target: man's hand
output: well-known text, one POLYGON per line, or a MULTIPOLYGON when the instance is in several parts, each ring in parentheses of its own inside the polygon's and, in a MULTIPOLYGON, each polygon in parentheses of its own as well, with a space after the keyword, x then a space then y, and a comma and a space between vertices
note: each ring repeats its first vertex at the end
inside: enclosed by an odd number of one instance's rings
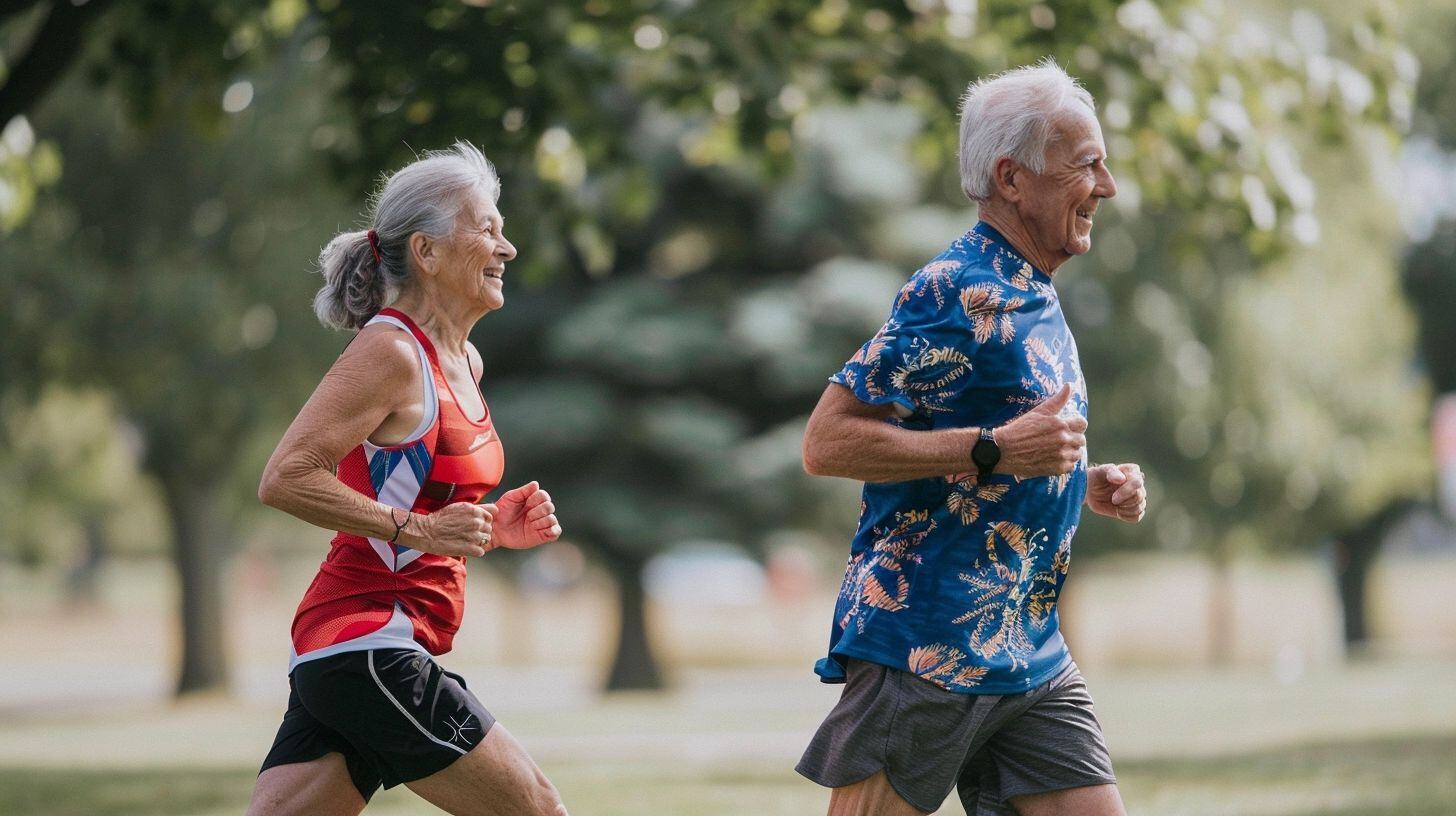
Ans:
POLYGON ((1084 434, 1088 422, 1079 415, 1066 418, 1058 415, 1071 398, 1072 386, 1065 383, 1057 393, 1005 425, 995 429, 995 439, 1002 456, 995 471, 1020 477, 1057 476, 1071 472, 1083 458, 1086 439, 1084 434))
POLYGON ((1088 470, 1089 479, 1086 503, 1091 510, 1099 514, 1131 523, 1141 521, 1145 514, 1147 497, 1143 475, 1138 464, 1102 464, 1088 470))
POLYGON ((554 512, 554 506, 548 493, 540 488, 537 482, 533 481, 507 492, 496 502, 491 546, 512 549, 526 549, 559 539, 562 531, 554 512))

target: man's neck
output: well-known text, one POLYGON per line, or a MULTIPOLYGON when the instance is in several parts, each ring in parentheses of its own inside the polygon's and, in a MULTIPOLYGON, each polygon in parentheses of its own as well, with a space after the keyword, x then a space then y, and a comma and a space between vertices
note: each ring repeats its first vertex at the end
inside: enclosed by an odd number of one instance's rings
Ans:
POLYGON ((1031 237, 1030 228, 1011 205, 998 199, 994 199, 981 204, 979 208, 979 218, 998 231, 1017 252, 1037 269, 1053 277, 1056 269, 1067 259, 1058 254, 1040 252, 1031 237))

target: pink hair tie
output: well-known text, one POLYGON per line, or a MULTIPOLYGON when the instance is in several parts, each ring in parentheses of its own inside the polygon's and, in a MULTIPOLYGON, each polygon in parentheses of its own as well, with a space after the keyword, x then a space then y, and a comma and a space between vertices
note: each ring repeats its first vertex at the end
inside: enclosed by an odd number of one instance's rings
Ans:
POLYGON ((367 233, 368 241, 376 264, 381 263, 381 256, 379 247, 377 234, 374 229, 370 229, 367 233))

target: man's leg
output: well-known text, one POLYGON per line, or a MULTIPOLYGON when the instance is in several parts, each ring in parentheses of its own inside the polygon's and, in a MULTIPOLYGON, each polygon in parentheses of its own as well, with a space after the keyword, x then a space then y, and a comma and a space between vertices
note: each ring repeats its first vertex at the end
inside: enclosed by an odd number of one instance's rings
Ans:
POLYGON ((883 770, 862 781, 846 786, 832 789, 827 816, 924 816, 927 812, 914 807, 898 795, 883 770))
MULTIPOLYGON (((1124 811, 1106 744, 1094 712, 1092 698, 1074 664, 1046 686, 1025 699, 1028 704, 990 738, 984 753, 974 756, 963 771, 961 790, 963 803, 968 798, 983 806, 987 795, 1024 816, 1123 816, 1124 811)), ((967 812, 975 812, 967 802, 967 812)))
POLYGON ((1013 797, 1009 801, 1020 816, 1127 816, 1116 784, 1103 784, 1013 797))
POLYGON ((978 738, 979 729, 1000 696, 956 694, 907 672, 859 660, 849 660, 846 685, 839 701, 816 733, 796 769, 806 777, 832 790, 829 808, 830 816, 877 815, 914 816, 934 812, 955 787, 962 761, 978 738))

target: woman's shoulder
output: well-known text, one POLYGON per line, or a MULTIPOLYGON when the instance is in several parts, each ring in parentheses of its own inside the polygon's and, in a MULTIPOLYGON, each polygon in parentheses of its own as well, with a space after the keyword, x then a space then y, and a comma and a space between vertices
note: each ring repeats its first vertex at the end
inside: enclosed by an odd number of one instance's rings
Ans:
POLYGON ((387 323, 375 323, 360 329, 341 355, 340 360, 369 365, 380 376, 413 376, 420 367, 417 341, 406 331, 387 323))
POLYGON ((473 342, 467 340, 465 344, 470 369, 472 376, 478 381, 483 377, 483 359, 479 351, 473 342))

